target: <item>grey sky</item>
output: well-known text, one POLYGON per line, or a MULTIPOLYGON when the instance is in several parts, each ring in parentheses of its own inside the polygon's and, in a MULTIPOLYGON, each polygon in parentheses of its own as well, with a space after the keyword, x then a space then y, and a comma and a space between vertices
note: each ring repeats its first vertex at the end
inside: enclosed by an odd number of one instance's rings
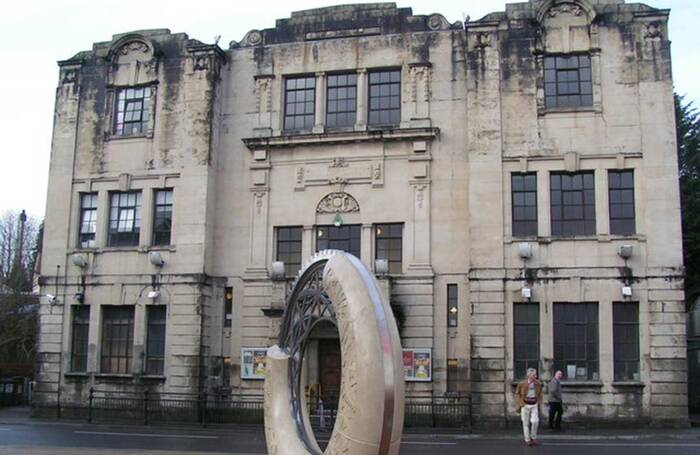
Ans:
MULTIPOLYGON (((90 49, 93 42, 110 40, 113 34, 147 28, 167 28, 174 32, 186 32, 191 38, 213 43, 215 35, 222 35, 220 45, 226 49, 230 40, 240 40, 248 30, 273 27, 275 19, 288 17, 292 11, 338 4, 363 2, 350 0, 313 0, 265 1, 199 0, 195 2, 126 0, 107 2, 91 0, 0 0, 0 56, 4 64, 0 77, 0 134, 2 138, 0 169, 0 213, 10 209, 24 209, 41 219, 45 209, 55 90, 58 80, 57 60, 67 59, 79 51, 90 49)), ((643 3, 660 8, 671 8, 670 35, 672 42, 674 78, 677 92, 688 95, 687 99, 700 100, 700 89, 694 80, 700 72, 700 46, 696 44, 700 2, 696 0, 650 0, 643 3)), ((395 2, 402 7, 412 7, 415 14, 441 13, 452 23, 468 15, 474 20, 490 12, 503 10, 506 0, 403 0, 395 2)))

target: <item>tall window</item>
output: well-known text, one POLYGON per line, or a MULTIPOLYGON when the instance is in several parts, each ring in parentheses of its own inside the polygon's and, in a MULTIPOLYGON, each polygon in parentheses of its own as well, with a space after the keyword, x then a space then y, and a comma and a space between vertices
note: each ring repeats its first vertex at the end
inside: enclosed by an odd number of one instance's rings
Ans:
POLYGON ((147 332, 146 341, 147 345, 146 354, 146 374, 151 375, 163 375, 164 371, 165 345, 166 323, 166 305, 153 305, 147 307, 147 332))
POLYGON ((555 303, 553 312, 554 318, 554 369, 563 371, 568 379, 598 380, 598 303, 555 303))
POLYGON ((316 250, 319 251, 327 249, 338 249, 350 253, 359 258, 360 257, 361 225, 345 225, 341 226, 317 226, 316 250))
POLYGON ((331 127, 353 126, 356 122, 357 86, 357 75, 353 73, 351 74, 345 74, 329 75, 327 79, 327 103, 326 126, 331 127))
POLYGON ((80 248, 95 248, 96 217, 97 213, 97 193, 84 193, 80 195, 80 221, 79 242, 80 248))
POLYGON ((551 219, 552 235, 561 236, 596 235, 595 218, 594 172, 580 172, 569 174, 562 174, 556 173, 550 175, 551 201, 551 219))
POLYGON ((101 354, 101 365, 100 372, 105 373, 126 374, 131 372, 134 323, 134 306, 102 306, 103 316, 101 354))
POLYGON ((285 274, 288 276, 294 276, 301 268, 302 234, 302 227, 276 227, 277 234, 276 239, 277 239, 276 258, 277 261, 283 261, 285 265, 285 274))
POLYGON ((614 355, 614 377, 616 381, 620 381, 639 380, 639 334, 638 303, 625 302, 623 303, 613 303, 613 333, 614 355))
POLYGON ((634 175, 632 170, 624 171, 608 171, 609 200, 610 220, 610 233, 618 235, 629 235, 635 233, 634 185, 634 175))
POLYGON ((135 87, 118 90, 115 113, 114 135, 128 135, 143 134, 147 131, 150 109, 150 101, 151 91, 150 87, 135 87))
POLYGON ((84 306, 72 306, 73 313, 72 326, 71 359, 71 372, 87 372, 88 338, 90 311, 90 307, 86 305, 84 306))
POLYGON ((538 369, 540 353, 539 348, 539 303, 515 303, 513 306, 513 313, 514 333, 513 337, 514 347, 514 374, 515 378, 525 378, 528 367, 538 369))
POLYGON ((389 273, 396 274, 402 273, 402 243, 403 223, 394 223, 392 224, 379 224, 375 225, 375 253, 376 259, 383 259, 388 261, 389 269, 389 273))
POLYGON ((285 105, 284 130, 307 130, 312 128, 314 124, 315 106, 315 93, 316 81, 314 76, 303 76, 286 78, 285 83, 285 105))
POLYGON ((155 191, 154 219, 153 232, 153 245, 169 245, 171 241, 172 215, 173 207, 173 189, 167 189, 165 190, 159 190, 155 191))
POLYGON ((141 192, 116 192, 111 194, 111 198, 108 246, 137 246, 139 241, 141 214, 141 192))
POLYGON ((400 80, 401 70, 385 70, 383 71, 373 71, 369 73, 369 112, 368 123, 371 125, 390 125, 400 123, 400 80))
POLYGON ((512 234, 514 237, 527 236, 537 236, 537 178, 535 173, 530 174, 512 174, 511 179, 512 201, 512 234))
POLYGON ((590 57, 586 55, 561 55, 559 56, 548 56, 544 58, 545 106, 549 108, 571 108, 593 106, 591 67, 590 57))
POLYGON ((458 284, 447 284, 447 327, 458 327, 458 284))

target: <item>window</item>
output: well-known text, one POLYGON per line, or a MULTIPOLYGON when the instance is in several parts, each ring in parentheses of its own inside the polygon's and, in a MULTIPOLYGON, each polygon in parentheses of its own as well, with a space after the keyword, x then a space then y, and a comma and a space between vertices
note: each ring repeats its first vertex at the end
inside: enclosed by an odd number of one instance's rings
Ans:
POLYGON ((369 114, 368 123, 371 125, 379 125, 398 124, 400 121, 400 70, 388 70, 384 71, 374 71, 369 73, 369 114))
POLYGON ((233 294, 233 287, 225 287, 224 304, 224 327, 232 327, 232 316, 233 294))
POLYGON ((357 82, 357 74, 338 74, 336 75, 329 75, 327 79, 327 101, 326 126, 331 127, 353 126, 356 122, 357 82))
POLYGON ((316 250, 319 251, 327 249, 335 249, 344 251, 354 255, 359 258, 360 256, 360 249, 361 229, 360 225, 345 225, 341 226, 318 226, 317 231, 316 250))
POLYGON ((554 370, 561 370, 569 380, 598 380, 598 308, 597 303, 554 303, 554 370))
POLYGON ((108 246, 135 246, 139 245, 141 201, 141 196, 140 192, 120 192, 111 194, 111 199, 108 246))
POLYGON ((550 174, 552 235, 561 236, 595 235, 596 231, 595 220, 595 205, 594 176, 593 172, 582 172, 570 174, 550 174))
POLYGON ((114 134, 120 136, 143 134, 147 131, 148 122, 150 113, 150 101, 151 91, 150 87, 132 87, 118 90, 115 113, 114 134))
POLYGON ((530 174, 512 174, 511 179, 512 201, 512 234, 514 237, 537 236, 537 178, 535 173, 530 174))
POLYGON ((72 306, 73 313, 72 326, 71 359, 71 372, 87 372, 88 338, 90 311, 90 306, 72 306))
POLYGON ((447 327, 458 327, 458 284, 447 284, 447 305, 448 309, 447 316, 447 327))
POLYGON ((80 221, 79 242, 80 248, 95 248, 96 217, 97 213, 97 193, 84 193, 80 195, 80 221))
POLYGON ((634 185, 634 175, 632 170, 625 171, 608 171, 609 200, 610 220, 610 233, 618 235, 630 235, 635 233, 634 185))
POLYGON ((103 316, 101 355, 101 366, 100 371, 104 373, 126 374, 131 372, 131 368, 134 324, 134 306, 102 306, 103 316))
POLYGON ((546 108, 571 108, 593 106, 591 67, 591 63, 589 55, 560 55, 558 56, 548 56, 544 58, 544 69, 545 103, 546 108))
POLYGON ((277 227, 277 239, 276 260, 285 262, 285 275, 294 277, 301 268, 302 234, 302 227, 277 227))
POLYGON ((154 221, 153 230, 153 245, 169 245, 171 242, 171 238, 173 199, 173 189, 167 189, 165 190, 159 190, 155 191, 154 221))
POLYGON ((165 345, 166 321, 166 305, 153 305, 147 307, 147 332, 146 341, 147 345, 146 352, 146 366, 145 373, 148 375, 163 375, 164 371, 165 345))
POLYGON ((312 128, 314 124, 315 108, 315 93, 316 81, 314 76, 288 77, 285 82, 285 107, 284 130, 307 130, 312 128))
POLYGON ((383 259, 388 261, 389 269, 389 273, 396 274, 402 273, 402 241, 403 223, 395 223, 393 224, 379 224, 375 225, 375 253, 376 259, 383 259))
POLYGON ((639 380, 639 335, 638 304, 630 302, 613 303, 613 333, 614 355, 614 377, 615 381, 622 381, 639 380))
POLYGON ((513 334, 514 350, 514 376, 516 379, 526 377, 527 368, 533 368, 538 369, 540 353, 539 348, 539 303, 515 303, 513 306, 513 316, 514 330, 513 334))

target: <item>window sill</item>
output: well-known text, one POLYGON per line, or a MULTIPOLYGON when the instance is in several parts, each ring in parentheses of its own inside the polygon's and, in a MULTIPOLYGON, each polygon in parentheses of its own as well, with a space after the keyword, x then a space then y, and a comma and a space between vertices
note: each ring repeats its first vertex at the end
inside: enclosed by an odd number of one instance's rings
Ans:
POLYGON ((122 135, 110 134, 105 134, 105 141, 116 141, 135 140, 153 139, 153 133, 147 133, 145 134, 122 135))
POLYGON ((90 375, 86 372, 65 372, 63 377, 74 379, 88 379, 90 375))
POLYGON ((593 106, 584 106, 586 107, 564 108, 544 108, 539 110, 538 112, 540 116, 552 115, 563 114, 593 114, 602 113, 602 110, 593 106))
POLYGON ((416 140, 431 140, 439 135, 439 128, 434 127, 422 128, 400 128, 393 126, 379 127, 365 131, 343 131, 314 134, 308 132, 296 134, 286 131, 279 136, 242 138, 242 140, 250 151, 271 148, 280 148, 301 145, 321 145, 354 142, 387 141, 416 140))
POLYGON ((142 380, 157 381, 164 381, 166 380, 166 376, 160 375, 142 375, 141 378, 142 380))
POLYGON ((624 388, 643 388, 646 386, 643 382, 637 381, 614 381, 612 384, 613 387, 624 388))
POLYGON ((133 379, 135 375, 131 374, 130 374, 108 373, 97 373, 93 376, 98 379, 133 379))
POLYGON ((591 380, 564 380, 560 382, 563 388, 599 388, 603 387, 603 383, 601 381, 591 380))

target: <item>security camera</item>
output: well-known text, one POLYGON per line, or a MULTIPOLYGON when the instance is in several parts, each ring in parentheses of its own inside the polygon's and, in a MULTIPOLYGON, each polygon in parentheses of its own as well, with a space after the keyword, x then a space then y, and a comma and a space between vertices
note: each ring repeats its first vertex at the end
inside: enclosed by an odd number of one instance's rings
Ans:
POLYGON ((51 305, 55 304, 58 302, 58 298, 55 296, 50 294, 46 294, 46 297, 51 305))

